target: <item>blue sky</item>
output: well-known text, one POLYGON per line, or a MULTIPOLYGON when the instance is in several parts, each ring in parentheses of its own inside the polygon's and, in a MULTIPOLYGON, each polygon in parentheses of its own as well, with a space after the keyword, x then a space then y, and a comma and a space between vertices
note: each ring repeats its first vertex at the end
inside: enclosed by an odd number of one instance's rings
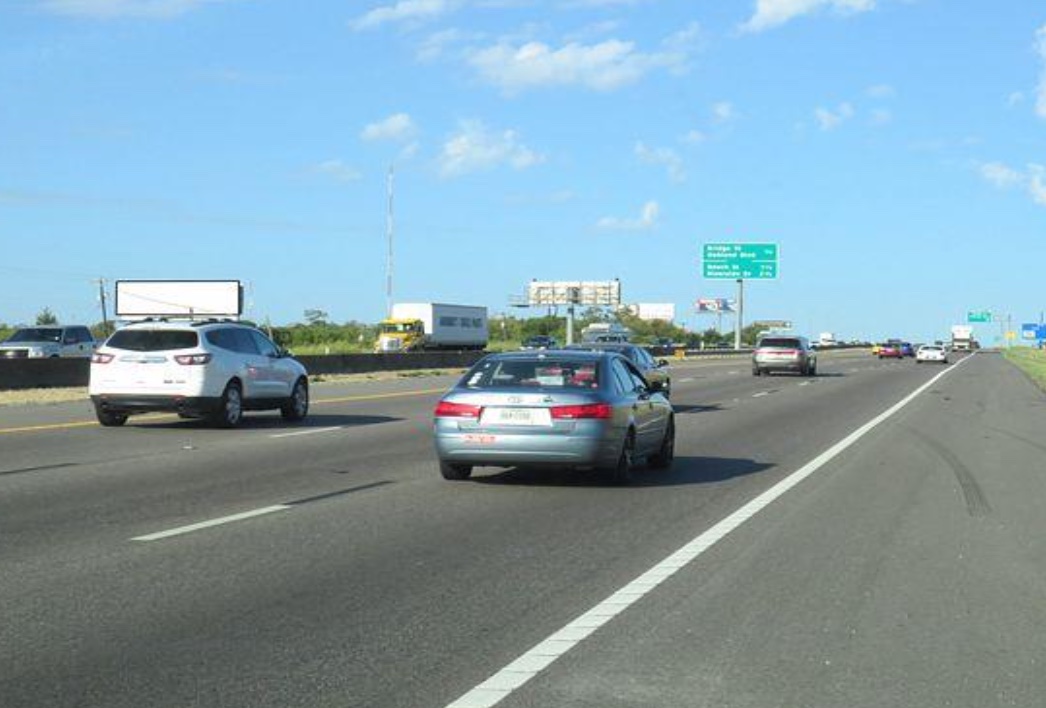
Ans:
MULTIPOLYGON (((236 278, 248 283, 249 316, 278 323, 300 321, 305 308, 323 309, 336 321, 381 319, 385 304, 385 196, 388 165, 396 168, 396 300, 477 303, 501 313, 529 280, 620 280, 627 302, 675 302, 679 320, 691 327, 711 324, 691 313, 695 298, 733 296, 734 283, 701 280, 699 258, 701 242, 770 241, 781 244, 780 278, 747 285, 747 319, 789 319, 803 332, 835 331, 840 337, 938 339, 970 309, 989 309, 1018 323, 1038 319, 1046 303, 1046 5, 1030 0, 991 3, 975 0, 347 0, 14 0, 0 4, 0 279, 0 322, 28 322, 46 305, 66 321, 98 321, 97 278, 236 278)), ((981 338, 991 342, 1000 326, 982 327, 981 338)))

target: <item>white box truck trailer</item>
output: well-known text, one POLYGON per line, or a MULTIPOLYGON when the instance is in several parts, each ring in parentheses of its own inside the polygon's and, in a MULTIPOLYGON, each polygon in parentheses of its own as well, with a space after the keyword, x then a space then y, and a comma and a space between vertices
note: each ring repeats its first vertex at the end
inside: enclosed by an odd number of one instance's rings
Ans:
POLYGON ((951 346, 953 350, 962 351, 968 351, 974 349, 973 336, 973 330, 972 326, 966 325, 955 325, 951 327, 951 346))
POLYGON ((487 307, 438 303, 397 303, 392 306, 391 316, 381 322, 379 338, 375 346, 375 352, 400 352, 439 349, 472 350, 481 350, 486 347, 489 339, 487 307))

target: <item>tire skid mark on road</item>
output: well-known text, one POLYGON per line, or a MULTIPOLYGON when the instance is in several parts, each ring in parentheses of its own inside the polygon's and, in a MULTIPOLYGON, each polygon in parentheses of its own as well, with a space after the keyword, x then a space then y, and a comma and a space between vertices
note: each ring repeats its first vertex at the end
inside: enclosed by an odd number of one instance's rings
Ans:
POLYGON ((68 462, 64 463, 60 463, 30 467, 7 470, 0 470, 0 476, 20 474, 34 472, 54 470, 78 466, 82 463, 74 462, 68 462))
POLYGON ((973 473, 952 450, 927 434, 905 425, 905 430, 927 449, 945 462, 955 476, 962 493, 968 513, 971 517, 980 518, 988 515, 993 511, 984 492, 973 473))

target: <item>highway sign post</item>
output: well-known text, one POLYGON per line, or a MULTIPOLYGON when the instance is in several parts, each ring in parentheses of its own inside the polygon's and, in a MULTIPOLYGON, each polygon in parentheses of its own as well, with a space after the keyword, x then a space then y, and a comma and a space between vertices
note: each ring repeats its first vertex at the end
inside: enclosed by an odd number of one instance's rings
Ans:
POLYGON ((734 341, 735 349, 740 349, 744 310, 744 279, 776 279, 778 274, 778 243, 753 243, 719 242, 702 244, 702 276, 707 279, 734 279, 738 285, 737 310, 734 341))

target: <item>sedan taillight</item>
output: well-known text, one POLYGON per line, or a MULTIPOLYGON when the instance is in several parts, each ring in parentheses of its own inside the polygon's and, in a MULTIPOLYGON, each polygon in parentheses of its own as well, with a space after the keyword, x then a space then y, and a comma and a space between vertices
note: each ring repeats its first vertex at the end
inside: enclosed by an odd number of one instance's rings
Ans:
POLYGON ((440 401, 437 405, 434 412, 435 417, 439 418, 444 417, 478 419, 483 411, 481 406, 444 401, 440 401))
POLYGON ((177 363, 183 365, 204 365, 210 362, 212 357, 211 353, 204 353, 202 354, 176 355, 174 358, 177 363))
POLYGON ((114 359, 114 355, 105 353, 99 353, 95 352, 91 358, 91 362, 97 364, 108 364, 114 359))
POLYGON ((557 406, 550 409, 552 419, 611 419, 613 416, 613 408, 610 404, 602 403, 597 403, 593 404, 557 406))

